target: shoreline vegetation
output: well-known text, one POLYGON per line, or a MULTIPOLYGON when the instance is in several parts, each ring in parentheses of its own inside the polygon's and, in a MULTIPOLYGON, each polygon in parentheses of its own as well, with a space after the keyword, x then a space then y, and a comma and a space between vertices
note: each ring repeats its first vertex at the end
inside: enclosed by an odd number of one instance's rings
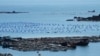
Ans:
POLYGON ((9 36, 2 36, 4 37, 0 37, 0 46, 2 46, 2 48, 8 48, 13 50, 24 51, 67 51, 69 49, 76 49, 77 46, 88 46, 89 42, 100 42, 100 36, 79 36, 75 37, 77 36, 73 37, 49 37, 35 38, 29 38, 15 37, 14 38, 9 36))
POLYGON ((95 16, 94 15, 90 17, 84 18, 86 17, 79 17, 75 16, 74 19, 69 19, 65 21, 97 21, 95 22, 100 21, 100 14, 95 16))

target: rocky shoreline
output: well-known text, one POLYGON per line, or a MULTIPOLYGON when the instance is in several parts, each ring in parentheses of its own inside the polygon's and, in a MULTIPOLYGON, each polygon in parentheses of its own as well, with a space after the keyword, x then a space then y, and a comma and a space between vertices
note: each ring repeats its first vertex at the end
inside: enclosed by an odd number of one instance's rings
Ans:
POLYGON ((12 54, 8 53, 0 53, 0 56, 14 56, 12 54))
POLYGON ((88 42, 100 42, 100 36, 87 36, 79 37, 81 36, 73 37, 56 37, 52 38, 54 37, 50 38, 52 37, 37 38, 24 38, 18 37, 14 38, 9 36, 2 36, 4 37, 0 37, 0 46, 4 47, 2 48, 7 48, 20 51, 46 51, 44 50, 53 51, 65 51, 69 49, 74 49, 78 46, 86 46, 90 43, 88 42))
POLYGON ((84 18, 86 17, 79 17, 75 16, 74 19, 69 19, 65 21, 76 21, 74 20, 79 21, 100 21, 100 14, 95 16, 94 15, 90 17, 84 18))

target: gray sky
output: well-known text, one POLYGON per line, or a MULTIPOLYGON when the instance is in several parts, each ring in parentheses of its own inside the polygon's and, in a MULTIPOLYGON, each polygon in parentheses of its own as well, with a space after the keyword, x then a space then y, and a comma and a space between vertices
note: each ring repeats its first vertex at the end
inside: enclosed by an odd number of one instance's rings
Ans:
POLYGON ((0 0, 0 5, 59 5, 72 4, 77 4, 75 5, 80 4, 100 4, 100 1, 98 0, 0 0))

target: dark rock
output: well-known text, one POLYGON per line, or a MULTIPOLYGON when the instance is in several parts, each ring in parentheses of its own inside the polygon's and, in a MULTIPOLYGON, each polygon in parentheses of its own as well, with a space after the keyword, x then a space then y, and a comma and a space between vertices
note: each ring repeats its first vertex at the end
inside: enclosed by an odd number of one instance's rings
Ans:
MULTIPOLYGON (((85 17, 87 18, 83 17, 79 17, 75 16, 74 19, 69 19, 65 21, 100 21, 100 14, 96 16, 94 16, 94 15, 90 17, 85 17)), ((95 12, 95 10, 91 11, 88 12, 95 12)))
POLYGON ((67 42, 64 42, 59 44, 61 44, 61 46, 67 46, 67 42))
POLYGON ((11 38, 5 37, 0 39, 2 39, 1 42, 1 46, 4 48, 9 48, 14 50, 23 51, 43 51, 47 50, 54 51, 64 51, 70 49, 68 48, 72 48, 75 49, 77 45, 78 46, 86 46, 90 43, 88 42, 97 42, 95 41, 100 42, 100 36, 82 36, 84 37, 80 36, 76 36, 78 37, 53 37, 55 38, 51 37, 53 38, 48 37, 42 38, 18 38, 20 37, 13 38, 9 37, 11 38))
POLYGON ((0 12, 0 15, 2 13, 9 14, 13 14, 24 13, 29 13, 27 12, 22 12, 10 11, 12 12, 8 11, 6 12, 5 10, 4 12, 0 12))
POLYGON ((80 39, 80 41, 76 43, 76 45, 83 46, 87 46, 89 44, 89 40, 87 39, 80 39))
POLYGON ((100 21, 100 15, 96 15, 98 16, 86 17, 88 18, 80 17, 73 17, 78 21, 100 21))
POLYGON ((87 11, 93 13, 96 11, 94 10, 90 11, 87 11))
POLYGON ((14 56, 12 54, 8 53, 0 53, 0 56, 14 56))
POLYGON ((72 19, 67 19, 69 20, 65 20, 68 21, 75 21, 72 19))
POLYGON ((67 46, 74 49, 76 48, 76 44, 73 42, 68 42, 68 45, 67 46))

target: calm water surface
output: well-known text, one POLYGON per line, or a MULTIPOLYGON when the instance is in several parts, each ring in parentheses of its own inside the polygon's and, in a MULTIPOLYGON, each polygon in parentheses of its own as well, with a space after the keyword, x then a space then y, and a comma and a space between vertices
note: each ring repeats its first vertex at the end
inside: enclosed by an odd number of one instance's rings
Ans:
MULTIPOLYGON (((100 7, 97 5, 79 5, 75 6, 77 5, 72 5, 68 6, 70 5, 66 5, 62 6, 64 5, 56 6, 58 5, 52 6, 53 5, 49 6, 51 5, 39 6, 40 5, 34 6, 36 5, 30 6, 12 6, 14 5, 10 6, 0 6, 1 7, 0 10, 1 11, 12 11, 14 10, 20 12, 28 12, 30 13, 11 14, 0 14, 0 23, 3 22, 25 22, 40 23, 52 23, 63 24, 67 25, 68 24, 74 24, 72 25, 77 24, 89 24, 87 25, 92 24, 94 24, 99 25, 100 23, 98 22, 92 22, 94 23, 90 22, 68 22, 65 20, 69 19, 73 19, 74 16, 89 17, 89 16, 98 15, 100 12, 100 7), (92 10, 96 10, 96 12, 94 13, 90 13, 87 11, 91 11, 92 10)), ((57 33, 59 34, 51 33, 48 34, 44 33, 43 34, 39 33, 41 34, 37 33, 33 34, 27 33, 28 34, 20 33, 9 33, 7 32, 3 33, 5 32, 2 33, 1 31, 0 36, 6 35, 15 36, 19 36, 26 37, 24 36, 30 37, 34 37, 49 36, 61 36, 76 35, 99 35, 100 32, 96 32, 96 31, 94 32, 90 32, 80 33, 82 34, 78 33, 72 33, 74 32, 70 33, 57 33)), ((51 29, 53 27, 52 25, 51 29)), ((42 26, 45 27, 47 26, 42 26)))
MULTIPOLYGON (((78 22, 66 22, 66 19, 73 19, 74 16, 88 17, 94 15, 98 15, 100 13, 100 9, 99 5, 84 5, 74 6, 70 6, 64 5, 66 6, 0 6, 0 11, 14 11, 12 10, 24 12, 28 12, 30 13, 20 14, 0 14, 0 23, 3 22, 33 22, 38 23, 36 22, 41 23, 55 23, 55 22, 59 24, 63 24, 62 23, 66 25, 67 24, 75 24, 78 22), (89 9, 90 11, 92 10, 96 10, 96 12, 94 13, 88 13, 89 9)), ((88 46, 84 47, 79 47, 79 46, 74 50, 68 50, 64 52, 59 51, 59 52, 42 51, 39 52, 43 55, 41 56, 99 56, 100 54, 100 43, 90 43, 88 46)), ((52 33, 48 34, 45 33, 41 34, 37 34, 37 32, 34 36, 34 34, 26 33, 28 34, 18 33, 11 33, 5 32, 7 33, 1 33, 0 31, 0 36, 6 35, 15 36, 33 37, 36 36, 34 37, 49 36, 63 36, 72 35, 70 36, 75 35, 87 35, 85 34, 91 35, 96 34, 100 34, 100 32, 86 32, 81 34, 77 33, 62 33, 56 34, 52 33)), ((28 52, 24 52, 18 51, 7 49, 2 49, 0 46, 0 53, 9 53, 9 52, 13 54, 15 56, 38 56, 36 52, 34 51, 28 52)), ((84 24, 95 24, 99 25, 100 23, 100 22, 79 22, 77 23, 84 24)))

